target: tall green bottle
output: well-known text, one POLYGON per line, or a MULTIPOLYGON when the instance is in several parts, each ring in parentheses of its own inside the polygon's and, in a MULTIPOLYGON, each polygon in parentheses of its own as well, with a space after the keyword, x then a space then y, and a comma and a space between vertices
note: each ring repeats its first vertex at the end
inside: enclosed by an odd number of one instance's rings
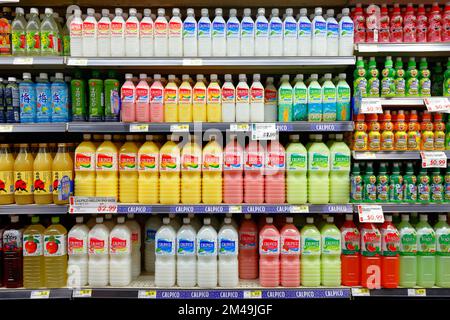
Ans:
POLYGON ((428 176, 427 169, 425 168, 421 168, 419 172, 418 179, 418 202, 421 203, 429 203, 430 201, 430 177, 428 176))
POLYGON ((436 235, 434 229, 430 226, 428 222, 428 218, 426 214, 421 214, 419 223, 416 226, 417 235, 418 239, 417 264, 417 284, 422 287, 429 288, 433 287, 435 285, 436 277, 436 261, 435 257, 436 249, 436 235))
POLYGON ((419 86, 418 71, 416 67, 416 62, 414 57, 411 57, 408 63, 408 69, 406 73, 406 96, 409 97, 419 97, 419 86))
POLYGON ((375 57, 371 57, 369 63, 368 75, 367 94, 368 97, 374 97, 378 98, 380 95, 380 87, 379 72, 376 64, 375 57))
POLYGON ((431 186, 430 184, 431 190, 431 202, 436 203, 442 203, 444 198, 444 183, 443 178, 440 173, 440 169, 438 168, 434 168, 432 172, 431 179, 431 186))
POLYGON ((403 201, 407 202, 408 203, 416 203, 417 201, 417 178, 414 172, 413 164, 409 161, 406 165, 405 174, 403 178, 404 178, 404 192, 403 201))
POLYGON ((373 170, 373 166, 372 162, 368 162, 366 165, 365 173, 363 177, 364 188, 363 195, 363 202, 368 203, 373 203, 377 201, 377 178, 374 174, 373 170))
POLYGON ((419 95, 422 97, 427 97, 431 96, 431 82, 430 75, 431 77, 430 71, 428 68, 428 64, 426 58, 421 58, 421 60, 419 66, 419 95))
POLYGON ((395 85, 394 81, 395 75, 395 71, 393 68, 393 64, 392 57, 387 55, 384 68, 382 71, 381 90, 381 97, 394 97, 395 95, 395 85))
POLYGON ((436 285, 439 287, 443 287, 447 288, 450 287, 450 227, 447 222, 447 218, 446 214, 440 214, 438 218, 438 223, 435 225, 436 241, 437 246, 436 251, 436 285))
POLYGON ((404 97, 405 95, 405 84, 406 86, 405 79, 405 71, 403 68, 403 62, 401 57, 396 58, 395 67, 395 81, 394 79, 395 87, 395 96, 398 97, 404 97))
POLYGON ((450 97, 450 58, 449 56, 447 64, 447 68, 444 74, 443 89, 443 95, 449 97, 450 97))
POLYGON ((353 163, 353 165, 350 179, 351 181, 350 202, 354 203, 358 203, 362 202, 363 198, 364 185, 363 184, 363 178, 361 175, 360 170, 359 163, 353 163))
POLYGON ((85 81, 82 77, 82 72, 79 70, 75 70, 74 77, 71 81, 71 90, 72 112, 72 121, 86 121, 87 117, 86 98, 86 85, 85 81))
POLYGON ((403 287, 408 287, 410 288, 416 286, 417 280, 417 235, 416 231, 413 226, 409 222, 409 214, 401 214, 401 221, 398 227, 399 232, 400 236, 400 260, 399 281, 399 285, 403 287))
POLYGON ((92 78, 88 80, 89 98, 89 122, 99 122, 104 121, 104 97, 103 86, 104 88, 103 80, 100 79, 100 72, 95 69, 92 73, 92 78))
POLYGON ((387 172, 386 164, 382 162, 379 167, 376 185, 377 193, 377 202, 385 203, 389 201, 389 176, 387 172))
POLYGON ((389 181, 389 202, 398 203, 399 203, 403 201, 403 178, 400 173, 400 169, 399 164, 397 162, 393 164, 392 171, 389 181))

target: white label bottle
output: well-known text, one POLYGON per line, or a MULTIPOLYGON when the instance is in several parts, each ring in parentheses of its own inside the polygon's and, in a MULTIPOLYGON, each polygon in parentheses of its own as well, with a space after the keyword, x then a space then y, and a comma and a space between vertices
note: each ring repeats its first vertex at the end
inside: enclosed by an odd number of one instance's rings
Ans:
POLYGON ((275 7, 272 11, 272 17, 269 24, 269 55, 272 56, 278 56, 278 57, 283 55, 283 27, 281 19, 279 17, 279 10, 275 7))
POLYGON ((268 77, 266 80, 266 86, 264 92, 264 122, 276 122, 277 120, 277 114, 278 92, 276 88, 273 83, 274 83, 274 81, 273 77, 268 77))
POLYGON ((226 28, 227 48, 227 56, 240 56, 240 23, 236 16, 237 12, 237 9, 230 9, 229 18, 227 22, 226 28))
POLYGON ((111 286, 126 286, 130 284, 132 280, 132 264, 131 251, 132 253, 131 245, 131 232, 125 223, 125 216, 121 216, 117 218, 117 225, 112 230, 109 237, 110 270, 109 281, 111 286))
POLYGON ((140 56, 145 57, 150 57, 154 55, 154 23, 151 17, 151 9, 144 9, 144 16, 140 23, 140 28, 139 26, 140 34, 140 56))
POLYGON ((208 9, 204 8, 200 11, 202 16, 198 22, 198 55, 201 57, 207 57, 211 56, 212 52, 211 29, 211 22, 208 16, 208 9))
POLYGON ((349 16, 349 9, 345 7, 342 11, 342 17, 339 22, 339 56, 353 56, 354 40, 354 25, 353 21, 349 16))
POLYGON ((283 56, 297 56, 297 22, 293 16, 293 9, 289 7, 286 11, 286 17, 283 23, 283 56))
POLYGON ((312 56, 325 56, 327 51, 327 39, 326 22, 322 15, 322 8, 319 7, 315 9, 315 16, 312 22, 312 56))
POLYGON ((311 22, 307 16, 307 9, 303 7, 300 11, 300 16, 298 26, 298 56, 311 56, 312 33, 312 26, 311 22))
POLYGON ((97 25, 97 41, 98 47, 97 49, 99 57, 107 57, 111 56, 111 21, 109 17, 109 9, 102 9, 102 17, 99 21, 97 25))
POLYGON ((167 20, 165 16, 165 9, 159 7, 158 12, 158 16, 154 24, 154 55, 157 57, 168 57, 168 24, 167 20))
POLYGON ((247 83, 247 79, 245 74, 239 74, 239 82, 236 88, 236 122, 250 122, 250 92, 249 87, 247 83))
POLYGON ((327 55, 330 56, 338 56, 339 48, 339 26, 335 18, 334 17, 334 10, 332 9, 328 9, 327 12, 327 18, 326 22, 327 28, 327 55))
POLYGON ((110 230, 103 222, 103 217, 96 217, 96 225, 89 231, 88 238, 88 253, 89 257, 88 272, 88 281, 90 286, 106 286, 109 282, 109 236, 110 230))
POLYGON ((181 57, 183 53, 182 27, 182 21, 180 17, 180 8, 173 8, 172 13, 172 17, 169 22, 169 56, 174 57, 181 57))
POLYGON ((198 53, 197 46, 197 22, 194 15, 194 9, 190 8, 187 11, 187 16, 183 24, 183 56, 188 57, 196 57, 198 53))
POLYGON ((181 287, 194 287, 197 282, 197 268, 196 245, 196 231, 190 223, 190 218, 186 217, 183 220, 183 226, 178 230, 177 235, 177 285, 181 287))
POLYGON ((82 38, 82 34, 83 22, 81 18, 81 11, 79 10, 75 10, 74 17, 71 22, 70 25, 70 48, 71 56, 76 57, 81 57, 83 54, 82 44, 83 44, 82 38))
POLYGON ((239 237, 237 232, 235 228, 231 223, 232 223, 231 217, 226 217, 224 220, 225 223, 220 230, 218 234, 219 267, 219 286, 224 287, 236 287, 239 282, 238 259, 238 251, 239 237))
POLYGON ((264 122, 264 88, 260 81, 260 74, 253 74, 253 82, 250 89, 250 122, 264 122))
POLYGON ((94 15, 95 14, 95 10, 91 8, 87 8, 87 16, 83 22, 83 56, 88 57, 97 57, 97 23, 96 19, 94 15))
POLYGON ((83 224, 83 217, 76 217, 76 225, 69 231, 67 239, 68 239, 68 254, 69 258, 68 263, 68 274, 73 274, 74 283, 70 282, 72 285, 85 286, 88 284, 88 238, 89 228, 83 224))
POLYGON ((257 18, 255 22, 255 56, 263 56, 265 57, 269 56, 269 24, 267 19, 265 16, 265 8, 258 8, 258 14, 257 18))
POLYGON ((223 12, 221 8, 215 8, 215 17, 212 23, 212 56, 221 57, 226 56, 226 36, 225 32, 226 26, 225 20, 223 18, 223 12))
POLYGON ((232 82, 232 74, 225 74, 225 82, 222 87, 222 122, 235 122, 236 118, 236 90, 232 82))
POLYGON ((135 8, 129 8, 129 16, 126 22, 125 27, 125 48, 126 56, 131 57, 138 57, 140 54, 140 47, 139 49, 140 41, 139 37, 140 33, 139 27, 140 27, 139 21, 136 16, 137 12, 135 8))
POLYGON ((125 57, 125 43, 124 36, 125 26, 125 22, 122 16, 123 12, 121 8, 115 8, 115 16, 111 23, 111 56, 118 57, 125 57))
POLYGON ((197 235, 197 244, 196 249, 198 261, 197 262, 197 283, 200 288, 216 288, 218 280, 217 278, 218 274, 217 259, 217 232, 211 225, 211 218, 204 218, 204 226, 199 231, 197 235))
POLYGON ((171 287, 175 285, 176 279, 176 259, 175 255, 176 247, 176 233, 174 229, 170 224, 170 218, 166 216, 163 220, 163 225, 157 232, 155 238, 155 253, 156 257, 155 266, 155 285, 163 287, 171 287))
POLYGON ((251 8, 244 8, 244 16, 241 23, 241 56, 255 56, 255 24, 251 16, 251 8))

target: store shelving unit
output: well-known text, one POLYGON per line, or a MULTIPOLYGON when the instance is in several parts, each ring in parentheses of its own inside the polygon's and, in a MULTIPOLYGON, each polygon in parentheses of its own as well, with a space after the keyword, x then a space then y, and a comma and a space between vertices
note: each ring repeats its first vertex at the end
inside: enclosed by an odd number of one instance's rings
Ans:
POLYGON ((26 133, 47 132, 67 132, 67 124, 65 123, 19 123, 17 124, 0 124, 0 133, 26 133))
POLYGON ((359 204, 354 204, 355 213, 359 212, 357 209, 359 205, 378 205, 382 207, 384 213, 409 213, 413 212, 422 213, 433 213, 450 212, 450 204, 444 203, 437 204, 432 203, 428 204, 422 204, 416 203, 418 204, 400 203, 363 203, 359 204))
POLYGON ((6 68, 4 67, 13 68, 42 66, 51 67, 65 67, 65 58, 61 56, 0 56, 0 68, 6 68))
POLYGON ((406 288, 384 289, 377 289, 355 288, 351 288, 351 294, 353 298, 371 297, 386 298, 418 298, 418 297, 422 298, 426 297, 431 298, 450 298, 450 288, 434 288, 406 288))
POLYGON ((39 299, 71 299, 73 294, 73 290, 68 288, 48 289, 35 290, 25 289, 12 289, 0 288, 0 301, 5 300, 16 300, 39 299))
POLYGON ((23 215, 34 214, 50 214, 54 215, 56 214, 60 215, 67 214, 68 210, 68 205, 53 205, 55 204, 47 205, 18 205, 14 204, 12 205, 0 205, 0 215, 9 214, 23 215))

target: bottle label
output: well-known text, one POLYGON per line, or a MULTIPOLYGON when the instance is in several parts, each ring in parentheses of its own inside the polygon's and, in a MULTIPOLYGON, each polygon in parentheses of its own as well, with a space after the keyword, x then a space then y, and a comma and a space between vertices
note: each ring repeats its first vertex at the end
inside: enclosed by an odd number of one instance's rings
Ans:
POLYGON ((417 253, 417 234, 415 228, 411 228, 407 227, 409 228, 404 228, 400 229, 399 233, 400 239, 399 247, 400 255, 403 256, 415 256, 417 253))
POLYGON ((83 24, 83 37, 95 37, 96 29, 95 23, 89 22, 84 21, 83 24))
POLYGON ((223 160, 223 155, 220 151, 220 153, 203 153, 203 163, 202 170, 205 171, 215 171, 222 172, 223 160))
POLYGON ((354 24, 350 22, 342 22, 340 30, 340 37, 343 38, 343 37, 348 38, 353 38, 354 32, 354 24))
POLYGON ((320 153, 314 152, 313 153, 308 155, 311 160, 309 166, 309 170, 312 171, 318 171, 327 170, 329 166, 329 156, 320 153))
POLYGON ((92 255, 107 255, 108 253, 108 246, 107 248, 108 239, 105 240, 92 237, 90 237, 89 240, 89 254, 92 255))
POLYGON ((256 88, 252 87, 251 89, 250 87, 250 96, 251 98, 250 102, 253 103, 264 103, 264 89, 260 88, 256 88))
MULTIPOLYGON (((27 52, 35 54, 39 52, 40 52, 40 32, 38 31, 30 31, 26 33, 27 52)), ((75 37, 81 37, 81 30, 80 28, 79 35, 75 37)), ((81 23, 80 26, 81 28, 81 23)))
POLYGON ((169 23, 169 37, 177 37, 181 38, 182 36, 182 24, 181 22, 171 21, 169 23))
POLYGON ((14 193, 14 173, 10 171, 0 171, 0 195, 10 195, 14 193))
POLYGON ((377 190, 377 199, 383 202, 387 202, 388 200, 389 192, 388 177, 385 175, 380 175, 379 177, 378 175, 377 190))
POLYGON ((256 248, 257 244, 257 233, 255 232, 240 232, 239 235, 239 248, 240 250, 251 249, 256 248))
POLYGON ((26 234, 28 235, 23 235, 23 247, 24 245, 23 256, 33 257, 31 256, 42 256, 43 254, 43 236, 40 234, 26 234))
POLYGON ((236 90, 236 102, 239 103, 249 103, 250 99, 249 98, 249 88, 245 88, 239 87, 236 90))
MULTIPOLYGON (((73 38, 81 38, 83 34, 83 23, 78 23, 72 22, 70 25, 70 37, 73 38)), ((36 31, 31 31, 35 34, 39 32, 36 31)))
POLYGON ((76 152, 75 155, 75 171, 95 171, 95 153, 86 153, 76 152))
POLYGON ((293 98, 293 94, 291 89, 281 88, 279 90, 279 104, 292 104, 293 98))
POLYGON ((222 103, 235 103, 236 101, 235 89, 233 88, 222 88, 222 103))
POLYGON ((263 38, 268 37, 269 33, 269 25, 267 22, 257 21, 255 25, 256 25, 256 31, 255 36, 256 38, 260 37, 263 38))
MULTIPOLYGON (((311 28, 312 26, 310 22, 299 22, 298 33, 299 37, 305 37, 310 38, 311 36, 311 28)), ((353 33, 352 34, 353 36, 353 33)))
POLYGON ((160 38, 166 38, 168 35, 168 23, 166 22, 162 22, 156 21, 154 24, 154 36, 160 38))
POLYGON ((405 177, 404 194, 404 200, 409 202, 413 202, 417 201, 417 185, 416 187, 417 180, 416 176, 412 175, 414 176, 405 177))
POLYGON ((436 250, 436 254, 440 256, 450 256, 450 229, 447 227, 443 228, 440 228, 436 230, 436 246, 437 244, 436 250))
POLYGON ((156 240, 155 253, 157 255, 174 255, 175 253, 175 248, 174 244, 172 240, 168 239, 157 238, 156 240))
POLYGON ((403 181, 403 177, 401 176, 396 177, 391 176, 391 178, 389 190, 389 199, 392 201, 403 201, 403 187, 404 189, 403 181))
POLYGON ((377 229, 362 229, 361 232, 361 254, 364 256, 378 256, 381 252, 381 235, 379 230, 377 229))
POLYGON ((201 171, 201 160, 202 156, 200 152, 196 154, 183 154, 181 157, 181 170, 184 171, 198 172, 201 171))
POLYGON ((360 250, 360 234, 357 228, 342 228, 341 233, 341 249, 343 254, 346 255, 352 255, 359 254, 360 250))
POLYGON ((438 176, 440 175, 436 176, 432 176, 431 191, 431 200, 435 202, 439 202, 443 201, 444 195, 443 197, 444 191, 443 180, 442 176, 438 176))
POLYGON ((33 193, 33 171, 14 171, 15 182, 14 183, 14 191, 15 195, 29 195, 33 193))
POLYGON ((23 245, 22 247, 23 242, 22 233, 18 230, 11 229, 9 230, 4 231, 3 236, 3 250, 5 253, 10 252, 20 252, 21 249, 22 251, 23 245))
POLYGON ((326 24, 326 23, 321 21, 317 21, 313 24, 314 30, 314 36, 317 37, 324 37, 327 35, 326 24))
MULTIPOLYGON (((150 90, 146 88, 136 88, 136 103, 140 103, 147 104, 150 102, 150 90)), ((133 94, 134 93, 131 93, 131 97, 133 94)), ((133 91, 132 88, 131 91, 133 91)), ((134 102, 132 101, 131 101, 129 102, 134 102)), ((123 97, 123 92, 122 95, 123 97)), ((127 98, 126 96, 125 98, 127 98)), ((133 96, 132 98, 134 98, 133 96)))
POLYGON ((225 171, 230 170, 243 170, 243 157, 241 153, 229 152, 225 152, 224 155, 224 169, 225 171))
POLYGON ((225 23, 221 22, 213 22, 212 25, 212 37, 215 38, 224 38, 225 36, 225 23))
POLYGON ((122 87, 121 90, 122 103, 134 103, 135 101, 135 90, 131 88, 126 88, 122 87))
POLYGON ((281 236, 281 254, 288 255, 299 255, 300 253, 300 247, 301 243, 300 240, 300 236, 281 236))
POLYGON ((76 236, 70 236, 69 234, 68 241, 68 254, 71 255, 83 255, 88 253, 88 249, 86 241, 86 239, 80 238, 74 237, 76 236))
POLYGON ((322 254, 335 255, 340 255, 341 253, 341 238, 339 237, 334 237, 329 235, 326 235, 322 236, 322 254))
POLYGON ((110 242, 110 249, 109 253, 113 255, 116 254, 130 254, 130 246, 129 239, 124 239, 117 237, 111 237, 110 242))
POLYGON ((381 230, 382 238, 382 255, 385 256, 397 256, 399 253, 400 240, 400 236, 398 230, 396 229, 383 229, 381 230))
POLYGON ((51 87, 52 101, 52 112, 53 110, 52 119, 55 120, 68 120, 68 89, 65 83, 53 83, 51 87))
POLYGON ((280 239, 279 237, 261 236, 259 238, 259 254, 262 255, 278 255, 280 252, 280 239))
POLYGON ((337 89, 337 102, 345 102, 349 103, 351 98, 350 97, 350 88, 345 86, 339 86, 338 84, 337 89))
POLYGON ((34 193, 36 194, 43 195, 50 194, 53 192, 52 179, 52 172, 50 171, 34 171, 34 184, 33 182, 34 189, 34 193))
POLYGON ((177 102, 178 91, 177 89, 167 88, 165 90, 164 96, 164 100, 166 104, 176 104, 177 102))
POLYGON ((253 38, 254 36, 254 29, 255 27, 254 22, 248 22, 242 21, 241 26, 241 38, 253 38))
POLYGON ((213 256, 217 255, 217 248, 216 250, 217 245, 216 241, 213 241, 205 239, 197 239, 197 246, 198 250, 197 254, 200 256, 213 256))
POLYGON ((159 162, 159 154, 149 154, 151 153, 145 154, 139 153, 138 156, 138 162, 139 164, 138 171, 151 172, 158 172, 159 165, 158 160, 159 162))
POLYGON ((97 25, 97 34, 98 38, 109 38, 111 33, 111 23, 105 22, 99 22, 97 25))
POLYGON ((46 257, 50 257, 63 256, 67 254, 66 241, 66 235, 62 234, 63 235, 44 235, 44 256, 46 257))
POLYGON ((280 22, 275 21, 271 21, 269 25, 270 30, 269 35, 269 36, 273 38, 276 37, 282 37, 283 32, 282 29, 282 23, 280 22))
POLYGON ((232 22, 228 22, 227 25, 227 38, 239 38, 240 34, 240 24, 238 23, 232 22))
POLYGON ((137 154, 135 153, 120 153, 119 156, 119 170, 122 171, 136 171, 137 169, 137 154))
POLYGON ((306 172, 307 170, 307 153, 303 154, 292 152, 287 152, 286 155, 286 167, 288 171, 299 171, 306 172))
MULTIPOLYGON (((445 193, 444 195, 445 201, 450 201, 450 176, 448 175, 445 176, 444 193, 445 193)), ((1 173, 0 175, 0 181, 1 179, 1 173)))
POLYGON ((294 87, 294 94, 293 96, 294 100, 294 104, 307 104, 307 91, 306 87, 302 88, 303 87, 294 87))
POLYGON ((33 84, 24 82, 19 85, 20 103, 20 118, 22 122, 35 122, 36 102, 36 92, 35 88, 33 84))
POLYGON ((118 167, 118 164, 117 153, 102 153, 96 152, 96 170, 99 171, 117 171, 118 167))
POLYGON ((335 103, 336 101, 336 91, 334 87, 333 88, 329 87, 324 87, 323 90, 323 103, 335 103))
POLYGON ((50 118, 51 112, 51 91, 50 87, 46 84, 39 84, 39 82, 36 86, 37 102, 37 118, 46 119, 50 118))
POLYGON ((301 237, 302 247, 301 246, 301 251, 302 255, 311 256, 319 256, 321 253, 321 239, 319 234, 317 237, 311 237, 305 236, 307 237, 301 237))
POLYGON ((186 104, 190 105, 191 103, 192 105, 192 89, 183 88, 179 88, 179 105, 186 104))
POLYGON ((153 229, 146 229, 145 235, 145 242, 149 244, 155 242, 155 239, 157 230, 153 229))
POLYGON ((237 245, 236 240, 232 239, 222 238, 224 237, 219 237, 218 242, 219 246, 219 250, 218 254, 223 256, 224 255, 236 255, 238 254, 237 249, 237 245))
POLYGON ((199 22, 198 25, 198 38, 210 38, 211 36, 211 23, 209 22, 199 22))
POLYGON ((26 33, 22 31, 13 31, 11 35, 12 40, 11 41, 13 54, 21 54, 25 53, 26 39, 26 33))
POLYGON ((265 91, 265 103, 268 104, 276 104, 277 102, 277 94, 278 94, 276 90, 274 90, 266 88, 265 91))
POLYGON ((362 177, 359 175, 352 175, 351 178, 351 192, 350 194, 351 202, 358 202, 362 201, 363 197, 363 190, 362 177))
POLYGON ((148 38, 153 37, 154 29, 154 24, 151 22, 141 22, 140 25, 140 37, 143 38, 148 38))
POLYGON ((332 153, 331 162, 332 167, 331 168, 332 171, 349 171, 350 169, 350 156, 342 153, 336 152, 337 153, 332 153))
POLYGON ((207 90, 207 102, 208 104, 221 103, 221 92, 220 88, 215 88, 209 87, 207 90))
POLYGON ((419 202, 420 201, 424 202, 428 202, 430 199, 430 190, 429 177, 427 176, 419 176, 418 193, 419 202))
POLYGON ((193 91, 193 103, 202 104, 206 104, 206 89, 202 88, 194 88, 193 91))
POLYGON ((285 169, 285 152, 268 151, 265 158, 266 162, 265 161, 265 166, 266 170, 270 170, 281 171, 285 169))
POLYGON ((195 38, 196 36, 197 31, 196 28, 196 23, 190 22, 184 22, 183 25, 183 37, 186 38, 195 38))
POLYGON ((191 256, 195 255, 195 241, 190 239, 186 239, 181 238, 177 239, 177 246, 178 250, 177 251, 177 255, 182 256, 191 256))
MULTIPOLYGON (((117 37, 123 36, 124 32, 124 23, 122 22, 113 21, 111 24, 111 35, 117 37)), ((112 41, 114 41, 113 39, 112 41)))
POLYGON ((370 176, 369 175, 367 183, 365 180, 364 193, 364 200, 366 200, 372 202, 376 201, 377 197, 377 193, 376 178, 375 176, 370 176))
POLYGON ((322 103, 322 98, 321 89, 319 88, 308 87, 308 102, 311 103, 322 103))
POLYGON ((175 172, 180 171, 180 159, 179 155, 165 154, 161 153, 160 156, 160 162, 159 160, 160 166, 160 171, 171 171, 175 172))
POLYGON ((163 102, 163 98, 164 98, 163 94, 163 90, 158 88, 151 88, 150 91, 151 103, 154 104, 162 104, 163 102))
POLYGON ((434 256, 436 251, 436 235, 434 230, 432 229, 425 228, 417 230, 418 244, 418 255, 421 256, 434 256))
POLYGON ((264 153, 262 152, 245 152, 244 155, 245 162, 245 166, 244 169, 247 170, 261 170, 263 169, 264 161, 264 153))
POLYGON ((327 38, 338 38, 339 34, 339 27, 337 23, 332 22, 328 22, 327 25, 327 38))
POLYGON ((296 38, 297 36, 297 23, 295 22, 289 22, 285 21, 284 26, 284 37, 287 38, 296 38))

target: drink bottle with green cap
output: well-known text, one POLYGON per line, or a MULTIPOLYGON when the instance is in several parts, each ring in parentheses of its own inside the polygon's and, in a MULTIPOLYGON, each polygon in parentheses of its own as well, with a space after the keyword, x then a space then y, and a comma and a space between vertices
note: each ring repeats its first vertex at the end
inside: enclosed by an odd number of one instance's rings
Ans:
POLYGON ((422 287, 429 288, 434 286, 436 278, 436 235, 434 229, 430 226, 428 222, 428 218, 426 214, 421 214, 419 223, 416 226, 418 242, 417 259, 417 284, 422 287))
POLYGON ((436 240, 437 247, 436 248, 436 285, 440 287, 450 287, 450 227, 447 222, 447 218, 446 214, 440 214, 438 218, 438 222, 435 226, 436 240))
POLYGON ((417 282, 417 233, 414 227, 409 222, 410 218, 408 214, 402 214, 400 223, 398 227, 400 238, 400 247, 399 251, 400 255, 399 283, 400 286, 405 287, 414 287, 417 282))

